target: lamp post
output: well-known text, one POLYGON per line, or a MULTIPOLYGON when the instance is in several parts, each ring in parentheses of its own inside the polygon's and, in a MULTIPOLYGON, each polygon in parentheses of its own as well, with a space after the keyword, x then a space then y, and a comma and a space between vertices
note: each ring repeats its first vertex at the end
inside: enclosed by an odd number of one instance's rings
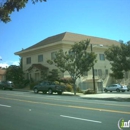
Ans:
MULTIPOLYGON (((94 69, 94 65, 92 68, 93 81, 93 88, 95 93, 96 93, 96 89, 95 82, 95 76, 94 69)), ((92 44, 91 43, 91 53, 93 50, 92 44)))

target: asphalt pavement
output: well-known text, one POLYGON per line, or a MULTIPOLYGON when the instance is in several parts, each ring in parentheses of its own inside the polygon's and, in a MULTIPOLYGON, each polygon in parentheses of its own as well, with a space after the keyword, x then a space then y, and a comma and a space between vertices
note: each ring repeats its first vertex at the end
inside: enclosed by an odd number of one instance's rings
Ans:
MULTIPOLYGON (((130 120, 130 102, 102 101, 104 100, 90 100, 86 98, 84 99, 80 97, 84 96, 88 96, 78 93, 77 92, 77 96, 73 96, 73 93, 68 93, 66 92, 61 95, 54 94, 52 95, 44 94, 42 93, 36 94, 31 91, 13 91, 5 90, 7 91, 0 90, 0 117, 2 117, 0 121, 0 130, 55 130, 85 130, 83 129, 92 130, 111 130, 109 129, 115 130, 119 130, 118 125, 119 124, 120 126, 120 120, 123 118, 126 123, 130 120)), ((126 95, 128 94, 127 92, 126 95)))

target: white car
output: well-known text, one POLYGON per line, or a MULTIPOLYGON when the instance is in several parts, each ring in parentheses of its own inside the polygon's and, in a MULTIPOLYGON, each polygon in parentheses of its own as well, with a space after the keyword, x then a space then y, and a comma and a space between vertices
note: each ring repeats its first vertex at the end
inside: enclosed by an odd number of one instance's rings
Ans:
POLYGON ((114 84, 110 85, 105 88, 104 89, 105 92, 111 91, 109 92, 115 91, 120 92, 120 91, 124 92, 128 90, 127 86, 123 86, 119 84, 114 84))

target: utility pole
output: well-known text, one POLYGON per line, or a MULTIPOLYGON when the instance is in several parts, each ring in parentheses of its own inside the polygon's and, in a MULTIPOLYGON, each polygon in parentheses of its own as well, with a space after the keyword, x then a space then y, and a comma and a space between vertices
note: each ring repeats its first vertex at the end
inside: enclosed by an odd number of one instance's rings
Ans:
MULTIPOLYGON (((95 75, 94 71, 94 67, 93 65, 92 70, 93 82, 93 88, 95 93, 96 93, 96 89, 95 82, 95 75)), ((93 52, 93 48, 91 43, 91 52, 93 52)))

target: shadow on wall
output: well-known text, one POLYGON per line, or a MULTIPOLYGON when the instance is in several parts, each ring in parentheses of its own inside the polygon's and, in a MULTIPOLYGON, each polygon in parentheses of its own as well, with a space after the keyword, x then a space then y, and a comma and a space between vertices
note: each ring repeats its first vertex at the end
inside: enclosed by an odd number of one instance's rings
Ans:
POLYGON ((77 83, 77 85, 81 90, 94 89, 92 87, 92 83, 90 82, 81 82, 77 83))
MULTIPOLYGON (((78 82, 77 85, 82 91, 89 90, 87 89, 92 90, 94 89, 93 86, 93 82, 88 82, 84 81, 86 82, 78 82)), ((103 92, 103 82, 101 81, 96 81, 95 83, 97 90, 97 92, 103 92)))

